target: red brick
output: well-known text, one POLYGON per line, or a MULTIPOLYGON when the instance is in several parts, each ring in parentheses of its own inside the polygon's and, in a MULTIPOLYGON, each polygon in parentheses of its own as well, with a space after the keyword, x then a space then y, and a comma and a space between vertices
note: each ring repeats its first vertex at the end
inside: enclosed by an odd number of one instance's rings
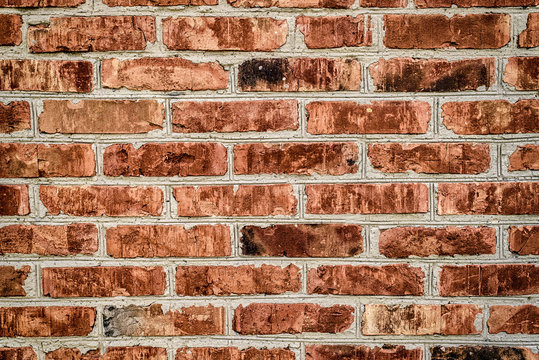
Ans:
POLYGON ((429 197, 428 192, 428 187, 424 184, 400 184, 326 184, 306 185, 306 193, 308 197, 306 208, 306 212, 312 214, 344 214, 348 213, 365 214, 419 213, 423 213, 428 212, 429 207, 428 202, 429 197))
POLYGON ((0 159, 2 159, 0 163, 0 177, 5 178, 14 178, 37 177, 39 176, 37 151, 38 144, 5 143, 0 143, 0 159))
POLYGON ((242 175, 251 174, 280 174, 311 175, 315 174, 326 175, 339 175, 357 173, 358 169, 359 149, 357 143, 347 143, 327 142, 325 143, 284 143, 278 144, 264 143, 242 144, 234 146, 234 173, 242 175))
POLYGON ((235 294, 249 295, 252 294, 282 294, 288 292, 299 292, 301 287, 301 278, 300 269, 296 266, 291 264, 284 268, 276 266, 263 264, 260 268, 253 265, 235 266, 178 266, 176 269, 176 294, 184 296, 209 296, 214 295, 221 296, 235 294))
POLYGON ((131 305, 121 308, 111 306, 104 309, 103 321, 104 325, 105 335, 109 337, 116 336, 172 336, 207 335, 225 335, 225 308, 221 307, 215 307, 211 305, 205 306, 198 306, 184 307, 177 310, 173 310, 163 313, 162 305, 158 304, 153 304, 149 306, 143 306, 131 305))
POLYGON ((248 17, 181 17, 173 18, 169 17, 162 20, 163 32, 163 42, 170 50, 208 50, 213 51, 228 50, 251 51, 271 51, 282 47, 286 42, 288 34, 288 25, 286 20, 278 20, 273 18, 263 17, 252 18, 248 17))
POLYGON ((508 228, 509 236, 509 248, 511 252, 521 255, 539 255, 539 226, 522 226, 520 227, 512 226, 508 228))
POLYGON ((0 46, 13 46, 21 44, 22 40, 22 33, 21 29, 22 25, 22 18, 20 15, 10 14, 6 14, 4 15, 0 15, 0 46))
POLYGON ((490 265, 471 265, 459 266, 447 265, 442 267, 439 276, 439 292, 441 296, 505 296, 522 295, 539 294, 539 266, 532 264, 492 264, 490 265))
POLYGON ((212 90, 227 89, 229 73, 218 62, 197 63, 181 58, 140 58, 130 60, 106 59, 102 61, 102 81, 104 87, 118 89, 124 87, 131 90, 146 90, 161 91, 184 90, 212 90))
POLYGON ((385 32, 384 45, 389 48, 412 49, 437 49, 450 47, 460 49, 496 49, 507 45, 510 40, 511 27, 509 14, 481 14, 457 15, 450 17, 440 14, 417 15, 413 14, 399 14, 397 15, 384 15, 385 32), (436 29, 435 33, 431 29, 436 29))
POLYGON ((28 31, 29 52, 39 53, 48 52, 72 52, 145 50, 147 42, 154 43, 156 39, 155 26, 155 18, 150 16, 104 16, 100 17, 54 17, 50 19, 50 23, 30 26, 28 31))
POLYGON ((77 133, 81 134, 102 133, 120 134, 125 133, 145 133, 162 128, 165 115, 164 105, 154 100, 81 100, 75 103, 69 100, 43 100, 43 111, 39 117, 39 130, 44 133, 77 133))
POLYGON ((489 329, 489 333, 494 334, 503 332, 509 334, 539 334, 539 307, 532 305, 511 306, 501 305, 499 306, 490 306, 490 316, 487 324, 489 329))
POLYGON ((248 8, 255 7, 272 7, 295 8, 334 8, 341 9, 350 8, 354 4, 355 0, 228 0, 228 3, 234 7, 244 7, 248 8))
POLYGON ((439 256, 470 255, 496 254, 496 229, 484 226, 482 227, 456 227, 450 226, 448 227, 435 228, 427 227, 399 227, 382 230, 379 237, 379 250, 381 254, 389 258, 403 258, 412 256, 425 257, 434 255, 439 256))
POLYGON ((503 81, 512 86, 517 90, 539 90, 539 57, 511 57, 508 61, 505 71, 503 81))
POLYGON ((263 349, 257 349, 252 347, 242 350, 241 350, 236 347, 214 348, 206 347, 202 347, 198 348, 180 348, 177 350, 175 360, 197 360, 201 359, 224 360, 295 360, 295 355, 293 351, 286 349, 279 348, 263 349))
POLYGON ((120 144, 108 146, 105 150, 103 157, 103 171, 106 176, 143 176, 147 177, 164 176, 212 176, 224 175, 227 171, 227 150, 222 144, 214 143, 147 143, 136 149, 132 144, 120 144))
POLYGON ((13 266, 0 266, 0 296, 25 296, 26 292, 24 288, 25 281, 30 271, 30 266, 23 266, 18 270, 13 266))
POLYGON ((286 92, 309 91, 337 91, 346 90, 353 91, 361 89, 361 64, 356 59, 324 58, 278 58, 274 59, 254 59, 243 62, 239 67, 238 84, 241 91, 250 92, 257 92, 280 91, 286 92))
POLYGON ((24 101, 13 101, 8 104, 0 103, 0 133, 10 133, 18 131, 30 129, 31 128, 30 119, 30 106, 28 102, 24 101))
POLYGON ((87 351, 83 354, 78 348, 62 348, 46 353, 45 360, 63 360, 67 359, 72 360, 108 360, 131 359, 160 360, 167 360, 167 352, 165 348, 142 346, 134 346, 130 347, 108 347, 102 356, 99 349, 87 351))
POLYGON ((529 13, 527 21, 527 27, 524 31, 520 33, 519 38, 519 47, 526 48, 530 48, 539 46, 539 13, 529 13))
POLYGON ((30 213, 29 196, 29 190, 27 185, 0 185, 0 216, 28 215, 30 213))
POLYGON ((362 322, 362 331, 363 335, 469 335, 481 333, 481 325, 478 329, 474 323, 478 315, 482 313, 481 307, 469 304, 425 305, 416 304, 403 307, 397 305, 367 304, 363 313, 362 322))
POLYGON ((415 5, 419 8, 426 8, 439 7, 444 8, 453 6, 466 8, 473 7, 523 7, 534 6, 539 5, 539 0, 417 0, 415 5))
POLYGON ((411 267, 407 264, 397 264, 395 265, 374 266, 362 265, 355 266, 349 265, 337 265, 333 266, 327 265, 311 268, 308 273, 307 289, 309 294, 359 295, 378 295, 385 296, 408 295, 415 295, 419 296, 424 294, 424 279, 425 275, 422 269, 418 267, 411 267))
POLYGON ((42 185, 40 188, 40 198, 43 204, 47 209, 49 215, 57 215, 61 213, 73 216, 156 216, 161 215, 163 207, 163 193, 160 188, 143 186, 136 187, 122 186, 62 186, 42 185))
POLYGON ((529 170, 539 170, 539 145, 529 144, 528 145, 518 146, 516 150, 513 152, 509 158, 509 164, 508 171, 529 170))
POLYGON ((31 8, 54 7, 76 7, 84 3, 87 0, 0 0, 0 7, 10 7, 31 8))
POLYGON ((244 226, 241 230, 241 236, 242 251, 244 255, 261 256, 312 257, 351 257, 360 254, 363 250, 362 226, 353 224, 282 224, 265 227, 251 226, 244 226))
POLYGON ((312 134, 418 134, 427 132, 431 112, 429 103, 420 101, 374 101, 368 104, 364 104, 348 101, 314 101, 306 105, 308 123, 307 131, 312 134))
POLYGON ((372 45, 371 19, 368 15, 366 20, 364 15, 359 15, 355 17, 349 16, 316 17, 302 16, 296 17, 296 29, 300 31, 304 36, 306 47, 313 49, 333 48, 348 47, 360 47, 372 45))
POLYGON ((440 174, 476 174, 488 171, 490 167, 490 149, 489 144, 449 143, 410 144, 390 143, 383 144, 369 144, 368 149, 368 157, 373 167, 377 170, 387 173, 404 173, 408 171, 412 171, 417 173, 440 174))
POLYGON ((539 100, 535 100, 531 99, 527 100, 522 99, 512 104, 505 100, 474 101, 470 102, 448 102, 442 105, 442 111, 443 123, 445 127, 457 134, 462 135, 479 135, 513 133, 539 133, 539 124, 536 120, 539 115, 539 100))
POLYGON ((162 267, 134 267, 130 266, 120 267, 100 267, 56 268, 42 268, 43 291, 43 295, 56 298, 71 297, 101 297, 126 296, 163 295, 166 287, 166 273, 162 267))
POLYGON ((32 347, 26 347, 12 348, 2 347, 0 350, 0 358, 7 360, 38 360, 37 356, 35 352, 32 347))
POLYGON ((120 6, 169 6, 188 5, 192 6, 207 5, 217 5, 219 0, 103 0, 103 3, 111 7, 120 6))
POLYGON ((508 183, 444 183, 438 185, 438 215, 472 214, 489 215, 512 215, 539 214, 539 199, 536 194, 539 193, 539 182, 512 182, 508 183))
POLYGON ((403 8, 407 7, 408 3, 408 0, 359 0, 359 3, 360 7, 368 7, 389 8, 403 8))
POLYGON ((231 255, 230 228, 225 225, 198 225, 188 229, 181 225, 121 225, 106 230, 107 246, 107 253, 114 258, 157 257, 214 257, 231 255))
POLYGON ((305 359, 308 360, 328 360, 357 359, 388 360, 392 359, 409 360, 419 360, 423 359, 421 348, 417 348, 407 349, 404 345, 396 346, 370 347, 362 345, 307 345, 305 359))
POLYGON ((295 215, 297 211, 297 200, 294 194, 292 186, 288 184, 281 184, 279 185, 239 185, 236 191, 232 185, 214 186, 183 186, 174 188, 174 197, 178 203, 177 216, 262 216, 285 215, 295 215))
POLYGON ((493 58, 481 58, 450 61, 439 59, 428 59, 394 58, 388 60, 382 59, 368 67, 377 91, 400 92, 450 92, 470 90, 477 90, 482 87, 489 88, 495 84, 495 64, 493 58))
POLYGON ((476 359, 489 359, 510 360, 514 359, 529 360, 539 360, 539 355, 527 348, 509 347, 477 346, 462 346, 456 347, 438 346, 431 349, 431 360, 453 360, 476 359))
POLYGON ((0 308, 0 337, 54 337, 77 336, 86 336, 91 332, 95 322, 96 314, 96 310, 91 307, 67 307, 55 306, 47 307, 40 306, 36 307, 6 307, 0 308))
POLYGON ((279 334, 286 333, 291 334, 295 334, 307 332, 330 333, 341 333, 349 329, 352 325, 354 321, 354 307, 346 305, 334 305, 330 307, 323 307, 317 304, 281 304, 256 303, 245 306, 241 305, 235 309, 233 323, 233 330, 242 335, 256 335, 279 334))
POLYGON ((95 253, 98 249, 98 233, 96 225, 83 223, 75 224, 65 225, 9 225, 0 228, 0 255, 12 253, 19 254, 56 255, 60 256, 81 254, 89 255, 95 253))
POLYGON ((93 67, 92 63, 85 61, 53 60, 12 60, 4 59, 0 61, 0 71, 3 75, 0 79, 0 91, 37 91, 60 92, 74 92, 85 93, 93 90, 93 67))

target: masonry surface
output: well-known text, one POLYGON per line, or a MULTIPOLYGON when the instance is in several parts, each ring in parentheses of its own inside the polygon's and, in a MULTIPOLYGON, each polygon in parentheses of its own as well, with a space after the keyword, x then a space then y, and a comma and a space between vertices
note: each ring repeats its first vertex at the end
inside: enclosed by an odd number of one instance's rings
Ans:
POLYGON ((0 359, 35 360, 75 359, 220 360, 539 360, 539 0, 0 0, 0 359))

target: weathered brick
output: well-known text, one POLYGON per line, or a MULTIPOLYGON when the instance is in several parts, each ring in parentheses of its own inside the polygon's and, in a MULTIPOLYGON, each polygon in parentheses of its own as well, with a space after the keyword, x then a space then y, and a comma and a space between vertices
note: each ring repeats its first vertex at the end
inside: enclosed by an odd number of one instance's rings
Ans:
POLYGON ((4 15, 0 15, 0 46, 13 46, 21 44, 22 40, 22 33, 21 29, 22 25, 22 18, 20 15, 12 14, 6 14, 4 15))
POLYGON ((413 14, 402 14, 392 15, 384 15, 385 34, 384 43, 387 48, 415 49, 437 49, 450 47, 460 49, 495 49, 507 45, 510 40, 511 27, 510 22, 511 17, 507 14, 481 14, 457 15, 450 17, 440 14, 417 15, 413 14), (437 29, 433 33, 432 29, 437 29))
POLYGON ((347 101, 314 101, 306 105, 308 123, 307 131, 312 134, 418 134, 427 132, 431 114, 429 103, 420 101, 376 101, 366 104, 347 101))
POLYGON ((106 230, 107 245, 107 253, 114 258, 157 257, 210 257, 227 256, 231 255, 230 228, 225 225, 198 225, 188 229, 181 225, 120 225, 106 230))
POLYGON ((0 178, 14 178, 37 177, 39 176, 38 168, 37 149, 38 145, 36 144, 1 143, 0 144, 0 178))
POLYGON ((466 8, 473 7, 523 7, 534 6, 539 5, 539 0, 416 0, 416 6, 419 8, 431 8, 435 7, 444 8, 453 6, 466 8))
POLYGON ((448 102, 442 105, 442 116, 445 127, 457 134, 462 135, 479 135, 513 133, 539 133, 539 124, 536 120, 539 115, 539 100, 535 100, 531 99, 527 100, 523 99, 518 101, 513 104, 506 100, 470 101, 472 102, 448 102))
POLYGON ((227 150, 222 144, 214 143, 147 143, 136 149, 132 144, 121 144, 108 146, 105 150, 103 157, 103 171, 106 176, 143 176, 147 177, 164 176, 215 176, 224 175, 227 171, 227 150))
POLYGON ((131 359, 158 360, 167 360, 167 352, 165 348, 142 346, 134 346, 130 347, 108 347, 102 356, 99 349, 87 351, 83 354, 78 348, 62 348, 46 353, 45 360, 63 360, 67 359, 74 360, 108 360, 131 359))
POLYGON ((428 201, 429 197, 428 192, 428 187, 424 184, 398 184, 326 184, 306 185, 306 194, 308 198, 306 206, 306 212, 312 214, 344 214, 348 213, 367 214, 417 213, 424 213, 428 211, 429 206, 428 201))
POLYGON ((332 333, 340 333, 349 329, 354 321, 354 307, 346 305, 334 305, 330 307, 323 307, 317 304, 282 304, 255 303, 245 306, 241 305, 235 309, 233 323, 233 330, 242 335, 251 335, 280 334, 284 333, 295 334, 307 332, 332 333))
POLYGON ((254 59, 243 62, 239 67, 238 84, 241 91, 250 92, 257 92, 280 91, 286 92, 309 91, 339 91, 344 90, 355 91, 361 89, 361 64, 356 59, 324 58, 279 58, 275 59, 254 59))
POLYGON ((361 345, 307 345, 305 351, 306 352, 305 357, 306 360, 338 360, 343 359, 358 360, 362 359, 385 360, 393 359, 408 360, 420 360, 423 358, 421 348, 415 348, 409 349, 404 346, 394 346, 372 347, 361 345))
POLYGON ((530 48, 539 46, 539 13, 529 13, 527 21, 527 27, 524 31, 520 33, 518 40, 519 47, 526 48, 530 48))
POLYGON ((251 51, 272 51, 281 47, 286 43, 288 32, 288 25, 286 20, 281 20, 265 17, 181 17, 173 18, 169 17, 162 20, 163 32, 163 41, 167 48, 173 50, 208 50, 213 51, 228 50, 251 51))
POLYGON ((96 310, 91 307, 68 307, 54 306, 48 307, 39 306, 35 307, 4 307, 0 308, 0 337, 54 337, 77 336, 87 336, 92 330, 95 322, 96 314, 96 310))
POLYGON ((0 185, 0 216, 28 215, 30 213, 29 196, 29 189, 27 185, 0 185))
POLYGON ((334 8, 341 9, 350 8, 354 4, 355 0, 228 0, 228 3, 234 7, 244 7, 248 8, 255 7, 273 7, 296 8, 334 8))
POLYGON ((24 288, 25 281, 30 271, 30 266, 25 265, 18 270, 13 266, 0 266, 0 296, 25 296, 26 292, 24 288))
POLYGON ((536 196, 539 192, 539 182, 509 182, 507 183, 444 183, 438 184, 438 215, 446 215, 465 214, 470 215, 474 214, 487 215, 512 215, 539 214, 539 197, 536 196))
POLYGON ((235 266, 178 266, 176 269, 176 294, 184 296, 208 296, 215 295, 220 296, 234 294, 282 294, 286 292, 298 292, 301 287, 301 278, 300 269, 296 266, 291 264, 284 268, 276 266, 263 264, 260 268, 253 265, 235 266))
POLYGON ((30 104, 26 101, 13 101, 8 104, 0 103, 0 133, 10 133, 18 131, 30 129, 31 128, 30 119, 30 104))
POLYGON ((362 322, 362 331, 363 335, 468 335, 481 333, 481 325, 476 326, 474 323, 478 315, 482 313, 481 307, 476 305, 466 304, 428 305, 422 305, 416 304, 402 307, 397 305, 367 304, 363 313, 362 322))
POLYGON ((405 144, 395 143, 389 143, 385 144, 369 144, 368 149, 368 157, 373 167, 378 170, 387 173, 403 173, 408 171, 412 171, 417 173, 440 174, 476 174, 488 171, 490 167, 490 148, 488 144, 454 143, 405 144))
POLYGON ((70 255, 83 254, 87 255, 95 253, 98 249, 98 235, 97 226, 93 224, 77 223, 66 225, 11 225, 0 227, 0 255, 12 253, 21 254, 54 255, 59 255, 63 256, 70 255))
POLYGON ((357 255, 363 251, 362 227, 354 224, 279 224, 266 227, 252 226, 244 226, 241 230, 241 239, 242 251, 244 255, 259 256, 313 257, 349 257, 357 255))
POLYGON ((516 150, 510 155, 509 160, 509 164, 508 171, 531 170, 539 170, 539 145, 529 144, 528 145, 518 146, 516 150))
POLYGON ((360 7, 368 7, 389 8, 393 7, 398 8, 405 8, 408 4, 408 0, 359 0, 359 3, 360 7))
POLYGON ((87 0, 0 0, 0 7, 10 7, 31 8, 54 7, 76 7, 84 3, 87 0))
POLYGON ((495 84, 495 64, 493 58, 468 59, 451 61, 439 59, 428 59, 394 58, 387 60, 381 58, 379 61, 369 66, 369 71, 372 78, 376 91, 399 92, 450 92, 470 90, 477 90, 482 87, 489 88, 495 84))
POLYGON ((447 265, 443 266, 440 272, 438 289, 441 296, 505 296, 539 294, 539 266, 532 264, 484 264, 482 265, 469 265, 461 266, 447 265))
POLYGON ((212 348, 208 347, 200 348, 180 348, 177 350, 175 360, 197 360, 201 359, 224 360, 295 360, 295 355, 293 351, 281 348, 257 349, 252 347, 241 350, 236 347, 212 348))
POLYGON ((261 100, 257 101, 214 102, 210 101, 199 102, 191 101, 185 101, 174 103, 172 107, 172 126, 174 132, 183 133, 226 132, 242 132, 255 131, 260 132, 294 130, 298 129, 299 123, 298 100, 261 100))
POLYGON ((496 229, 484 226, 482 227, 457 227, 449 226, 440 228, 422 227, 398 227, 382 230, 379 237, 379 250, 381 254, 389 258, 401 258, 413 256, 426 257, 434 255, 439 256, 470 255, 496 254, 496 229))
POLYGON ((295 215, 297 211, 297 200, 294 194, 292 186, 288 184, 282 184, 278 185, 239 185, 236 191, 232 185, 198 186, 199 187, 190 186, 174 187, 174 197, 178 203, 177 216, 261 216, 284 215, 295 215))
POLYGON ((418 267, 411 267, 407 264, 398 264, 394 265, 375 266, 361 265, 356 266, 348 265, 334 265, 336 266, 325 265, 310 269, 308 273, 307 289, 309 294, 359 295, 379 295, 383 296, 414 295, 418 296, 424 294, 424 281, 425 275, 422 269, 418 267))
POLYGON ((173 310, 163 313, 162 305, 158 304, 153 304, 149 306, 143 306, 131 305, 121 308, 112 306, 104 308, 103 321, 105 336, 111 337, 118 336, 161 336, 206 335, 224 335, 225 331, 225 308, 221 307, 215 307, 211 305, 205 306, 198 306, 184 307, 177 310, 173 310))
POLYGON ((162 128, 165 115, 164 105, 154 100, 82 100, 75 103, 69 100, 43 100, 43 111, 39 117, 39 128, 42 133, 77 133, 81 134, 102 133, 120 134, 125 133, 144 133, 162 128))
POLYGON ((218 62, 197 63, 181 58, 140 58, 130 60, 106 59, 102 61, 102 82, 104 87, 118 89, 124 87, 131 90, 146 90, 161 91, 184 90, 212 90, 227 89, 229 73, 218 62))
POLYGON ((148 42, 154 43, 156 39, 155 26, 155 18, 151 16, 102 16, 98 17, 54 17, 50 19, 50 23, 30 26, 28 30, 29 52, 39 53, 50 52, 72 52, 144 50, 148 42))
POLYGON ((539 90, 539 57, 513 57, 508 60, 503 79, 504 82, 512 86, 517 90, 539 90))
POLYGON ((209 5, 217 5, 219 0, 103 0, 103 3, 111 7, 122 6, 169 6, 188 5, 192 6, 209 5))
POLYGON ((42 268, 42 275, 43 295, 56 298, 71 297, 101 297, 126 296, 163 295, 166 287, 166 273, 162 267, 135 267, 131 266, 117 267, 81 267, 73 268, 69 267, 55 268, 42 268))
POLYGON ((61 92, 90 92, 93 88, 93 67, 92 63, 85 61, 53 60, 12 60, 4 59, 0 61, 0 71, 3 75, 0 78, 0 91, 38 91, 61 92))
POLYGON ((366 19, 364 15, 359 15, 355 17, 351 16, 313 17, 307 16, 300 16, 296 18, 296 29, 300 31, 304 36, 306 47, 313 49, 333 48, 346 47, 360 47, 372 45, 371 19, 368 15, 366 19))
POLYGON ((315 174, 326 175, 341 175, 353 173, 357 173, 358 169, 359 149, 357 143, 347 143, 327 142, 325 143, 282 143, 278 144, 268 143, 262 143, 242 144, 234 146, 234 173, 239 175, 254 174, 280 174, 311 175, 315 174))
POLYGON ((438 346, 431 349, 431 360, 454 360, 477 359, 487 359, 510 360, 516 359, 527 360, 539 360, 539 355, 527 348, 509 347, 476 346, 443 347, 438 346))
POLYGON ((522 226, 520 227, 512 226, 508 228, 509 236, 509 248, 511 252, 521 255, 539 255, 539 226, 522 226))
POLYGON ((494 334, 503 332, 509 334, 539 334, 539 307, 532 305, 508 306, 506 305, 490 306, 490 314, 487 325, 488 325, 489 333, 494 334))
POLYGON ((0 350, 0 358, 7 360, 38 360, 37 354, 35 352, 32 347, 22 347, 14 348, 2 347, 0 350))
POLYGON ((74 216, 156 216, 161 215, 163 207, 163 192, 160 188, 144 186, 135 187, 123 186, 62 186, 42 185, 40 188, 40 198, 43 204, 47 209, 49 215, 57 215, 61 213, 74 216))

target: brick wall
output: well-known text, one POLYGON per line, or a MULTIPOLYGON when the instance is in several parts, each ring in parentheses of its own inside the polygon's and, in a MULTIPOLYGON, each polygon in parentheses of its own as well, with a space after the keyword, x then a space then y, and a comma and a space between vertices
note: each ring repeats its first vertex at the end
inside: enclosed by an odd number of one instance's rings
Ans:
POLYGON ((0 359, 19 360, 172 359, 293 360, 353 359, 360 360, 539 359, 539 51, 539 0, 0 0, 0 359))

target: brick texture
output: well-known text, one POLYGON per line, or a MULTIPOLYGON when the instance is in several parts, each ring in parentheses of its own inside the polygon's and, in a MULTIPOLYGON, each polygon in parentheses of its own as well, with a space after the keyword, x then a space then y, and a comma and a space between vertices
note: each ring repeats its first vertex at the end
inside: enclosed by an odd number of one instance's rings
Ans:
POLYGON ((18 131, 26 130, 31 128, 30 109, 30 104, 26 101, 12 101, 14 102, 4 103, 0 102, 0 133, 10 133, 18 131))

